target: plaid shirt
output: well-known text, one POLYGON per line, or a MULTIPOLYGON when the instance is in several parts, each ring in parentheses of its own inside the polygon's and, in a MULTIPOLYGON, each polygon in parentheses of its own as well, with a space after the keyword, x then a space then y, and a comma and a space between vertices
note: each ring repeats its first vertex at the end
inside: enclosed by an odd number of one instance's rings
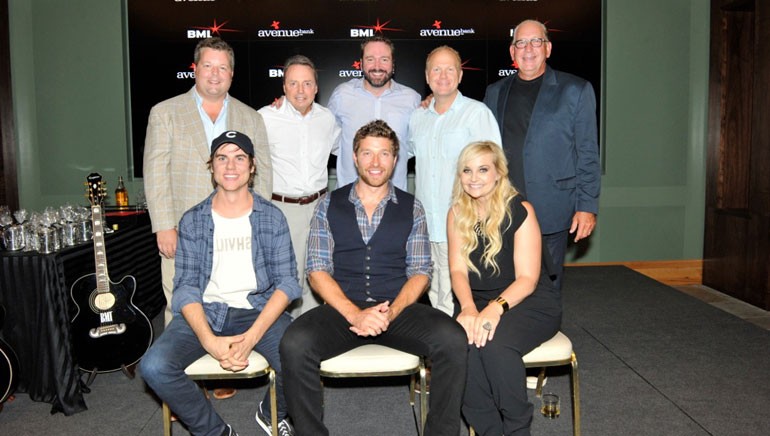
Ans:
MULTIPOLYGON (((201 302, 212 330, 219 332, 224 324, 228 307, 225 303, 203 303, 203 294, 211 278, 213 259, 213 246, 214 224, 211 211, 212 195, 185 213, 180 221, 178 233, 178 246, 175 258, 175 272, 172 305, 175 313, 180 313, 184 305, 201 302)), ((299 298, 302 292, 298 282, 296 263, 286 219, 279 209, 252 191, 254 200, 252 211, 249 217, 252 229, 252 259, 257 281, 257 289, 250 291, 247 298, 252 307, 261 311, 275 291, 279 290, 286 294, 290 301, 299 298)))
MULTIPOLYGON (((333 275, 334 267, 332 257, 334 250, 334 243, 327 218, 327 213, 331 196, 327 194, 319 201, 310 225, 307 248, 306 272, 323 271, 333 275)), ((406 278, 421 274, 431 278, 432 272, 432 264, 430 252, 430 245, 424 210, 420 202, 415 198, 413 212, 414 217, 412 229, 406 243, 406 278)), ((364 207, 356 192, 355 185, 350 191, 349 200, 355 208, 358 227, 365 243, 368 242, 377 230, 389 202, 398 203, 393 184, 389 182, 389 193, 377 206, 372 215, 370 224, 364 207)))

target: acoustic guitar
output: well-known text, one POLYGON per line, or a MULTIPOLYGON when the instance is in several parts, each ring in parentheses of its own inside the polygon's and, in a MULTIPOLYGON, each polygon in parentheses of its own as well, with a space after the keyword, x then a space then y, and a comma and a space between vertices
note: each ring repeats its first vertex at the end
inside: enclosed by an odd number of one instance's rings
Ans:
POLYGON ((81 277, 74 282, 71 289, 71 297, 77 307, 77 312, 72 321, 72 333, 74 352, 78 366, 83 370, 93 374, 122 370, 129 375, 127 368, 137 363, 150 346, 153 338, 152 325, 144 313, 134 305, 132 301, 136 287, 136 279, 128 274, 119 282, 112 282, 109 277, 106 259, 102 205, 105 194, 105 187, 100 174, 92 173, 87 178, 87 196, 91 204, 95 266, 95 272, 81 277))
MULTIPOLYGON (((17 357, 13 350, 7 343, 0 339, 0 410, 2 410, 2 405, 14 392, 18 383, 19 365, 17 357)), ((5 308, 0 304, 0 328, 4 325, 5 317, 5 308)))

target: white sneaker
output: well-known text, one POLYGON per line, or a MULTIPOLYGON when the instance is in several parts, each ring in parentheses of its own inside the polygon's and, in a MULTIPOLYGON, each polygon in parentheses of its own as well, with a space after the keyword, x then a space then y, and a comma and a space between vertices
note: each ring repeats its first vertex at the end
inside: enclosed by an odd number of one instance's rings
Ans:
MULTIPOLYGON (((255 417, 257 423, 268 436, 272 436, 272 429, 271 425, 270 420, 265 417, 261 410, 262 402, 260 402, 255 417)), ((277 433, 280 436, 294 436, 294 429, 286 419, 279 420, 277 426, 278 426, 277 433)))
POLYGON ((226 424, 226 426, 221 436, 238 436, 238 435, 232 428, 229 424, 226 424))

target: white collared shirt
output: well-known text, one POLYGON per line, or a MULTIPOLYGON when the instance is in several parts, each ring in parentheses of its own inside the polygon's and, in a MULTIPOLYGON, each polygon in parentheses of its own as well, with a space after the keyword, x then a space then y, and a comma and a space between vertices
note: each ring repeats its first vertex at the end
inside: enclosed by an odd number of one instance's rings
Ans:
POLYGON ((337 153, 337 145, 340 129, 333 114, 326 108, 314 102, 307 115, 303 116, 284 98, 280 108, 265 106, 258 111, 262 116, 266 127, 273 168, 273 192, 287 197, 301 197, 315 193, 327 187, 328 183, 328 172, 327 167, 329 155, 337 153))

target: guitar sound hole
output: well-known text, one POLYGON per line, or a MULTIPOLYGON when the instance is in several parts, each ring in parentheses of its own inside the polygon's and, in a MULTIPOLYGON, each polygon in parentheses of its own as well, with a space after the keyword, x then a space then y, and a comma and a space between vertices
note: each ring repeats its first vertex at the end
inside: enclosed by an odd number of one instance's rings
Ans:
POLYGON ((115 296, 111 293, 100 293, 96 290, 94 290, 89 300, 92 312, 98 313, 103 312, 109 310, 114 306, 115 302, 115 296))

